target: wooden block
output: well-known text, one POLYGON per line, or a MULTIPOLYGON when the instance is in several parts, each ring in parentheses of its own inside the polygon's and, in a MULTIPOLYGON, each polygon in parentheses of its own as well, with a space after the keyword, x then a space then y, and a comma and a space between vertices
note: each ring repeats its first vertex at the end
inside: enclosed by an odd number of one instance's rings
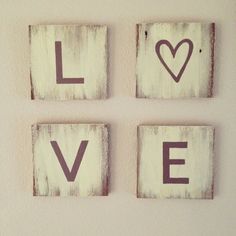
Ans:
POLYGON ((137 57, 136 70, 136 97, 141 98, 173 98, 196 97, 212 97, 213 80, 214 58, 215 27, 214 23, 152 23, 137 24, 137 49, 136 53, 137 57))
POLYGON ((199 199, 213 199, 213 155, 214 133, 214 128, 209 126, 174 126, 142 125, 138 127, 138 172, 137 197, 144 198, 176 198, 199 199))
POLYGON ((34 196, 101 196, 108 195, 108 129, 106 125, 102 124, 38 124, 32 126, 33 148, 33 192, 34 196))
POLYGON ((31 56, 31 95, 32 99, 62 100, 85 99, 103 99, 107 97, 107 66, 108 62, 107 55, 107 26, 90 26, 68 25, 35 25, 33 26, 29 26, 30 42, 31 56))

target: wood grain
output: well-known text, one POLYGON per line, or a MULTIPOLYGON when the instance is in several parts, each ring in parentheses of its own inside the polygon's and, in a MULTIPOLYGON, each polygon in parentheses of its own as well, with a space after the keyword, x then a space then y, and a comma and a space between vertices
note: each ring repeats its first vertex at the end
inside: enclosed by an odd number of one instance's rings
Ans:
POLYGON ((214 135, 214 128, 209 126, 169 126, 147 125, 142 125, 138 127, 138 164, 137 197, 144 198, 177 198, 200 199, 213 199, 213 157, 214 135), (168 142, 187 142, 187 148, 170 148, 170 159, 183 159, 185 164, 170 166, 170 173, 171 177, 185 177, 189 179, 189 184, 167 184, 163 182, 163 142, 168 142))
POLYGON ((54 100, 93 99, 105 99, 107 96, 107 69, 108 65, 107 38, 107 26, 99 26, 59 25, 34 25, 29 27, 31 62, 30 70, 31 74, 31 95, 32 99, 54 100), (84 83, 76 84, 56 83, 56 62, 55 43, 58 42, 57 46, 61 45, 62 53, 62 64, 64 77, 69 78, 84 78, 84 83))
POLYGON ((33 173, 33 192, 34 196, 101 196, 108 195, 108 129, 106 125, 102 124, 37 124, 32 126, 33 148, 33 164, 34 168, 33 173), (75 180, 71 182, 68 182, 60 164, 50 142, 52 141, 56 141, 62 153, 69 170, 72 168, 74 161, 82 140, 88 140, 88 144, 78 171, 75 180))
MULTIPOLYGON (((136 55, 137 59, 136 66, 136 97, 141 98, 175 98, 198 97, 211 97, 213 93, 214 51, 215 35, 215 23, 143 23, 137 25, 137 40, 136 55), (192 41, 193 45, 193 52, 180 80, 178 83, 174 81, 158 57, 155 48, 157 43, 161 40, 168 40, 174 49, 182 39, 188 39, 192 41)), ((186 58, 188 50, 188 46, 185 43, 178 48, 175 58, 171 53, 169 48, 164 45, 160 49, 163 59, 174 74, 178 74, 186 58)))

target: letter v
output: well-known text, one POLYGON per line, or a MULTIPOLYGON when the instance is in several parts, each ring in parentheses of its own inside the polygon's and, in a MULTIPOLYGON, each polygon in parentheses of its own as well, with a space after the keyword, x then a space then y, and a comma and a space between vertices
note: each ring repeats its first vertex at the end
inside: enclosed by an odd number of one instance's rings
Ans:
POLYGON ((73 165, 71 171, 69 169, 66 163, 62 153, 56 141, 50 141, 52 147, 56 155, 64 173, 66 177, 68 182, 73 182, 75 179, 78 171, 87 146, 88 142, 87 140, 83 140, 82 142, 81 140, 80 146, 78 151, 73 165))

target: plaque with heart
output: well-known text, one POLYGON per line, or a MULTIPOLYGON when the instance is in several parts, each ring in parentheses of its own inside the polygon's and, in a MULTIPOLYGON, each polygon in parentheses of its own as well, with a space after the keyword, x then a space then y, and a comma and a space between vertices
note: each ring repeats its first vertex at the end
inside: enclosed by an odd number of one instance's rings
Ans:
POLYGON ((214 23, 150 23, 146 24, 137 24, 137 43, 136 82, 136 97, 141 98, 180 98, 203 97, 212 97, 213 93, 214 48, 215 36, 215 27, 214 23))

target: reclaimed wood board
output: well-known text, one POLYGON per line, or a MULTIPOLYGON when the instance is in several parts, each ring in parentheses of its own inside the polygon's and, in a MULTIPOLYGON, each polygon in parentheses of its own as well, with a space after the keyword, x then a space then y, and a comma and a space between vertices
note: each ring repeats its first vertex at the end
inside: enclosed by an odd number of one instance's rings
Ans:
POLYGON ((214 50, 215 36, 215 23, 143 23, 137 25, 136 69, 136 97, 141 98, 177 98, 200 97, 212 97, 213 93, 214 50))
POLYGON ((88 196, 101 196, 108 195, 108 129, 106 125, 102 124, 37 124, 32 126, 33 148, 33 196, 79 196, 83 197, 88 196))
POLYGON ((105 99, 107 96, 107 69, 108 65, 107 26, 83 25, 34 25, 29 27, 30 46, 31 58, 30 68, 31 78, 31 99, 56 100, 91 99, 105 99))
POLYGON ((170 126, 148 125, 140 125, 138 128, 138 165, 137 188, 137 197, 142 198, 175 198, 198 199, 213 199, 213 156, 214 134, 214 128, 210 126, 170 126))

